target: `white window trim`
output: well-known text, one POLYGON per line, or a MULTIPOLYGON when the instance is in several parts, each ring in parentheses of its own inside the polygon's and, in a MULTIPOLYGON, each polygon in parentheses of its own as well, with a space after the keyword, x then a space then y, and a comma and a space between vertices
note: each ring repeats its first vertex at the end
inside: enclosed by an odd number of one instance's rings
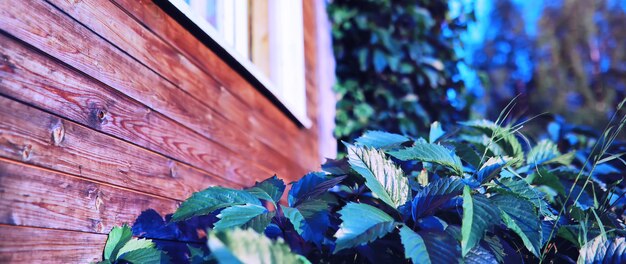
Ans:
MULTIPOLYGON (((195 14, 184 0, 168 0, 169 2, 222 48, 266 89, 273 94, 276 98, 299 123, 303 127, 308 128, 312 127, 312 121, 308 118, 306 108, 306 88, 305 75, 303 20, 302 1, 286 0, 269 0, 269 6, 270 12, 269 16, 270 40, 270 49, 273 53, 270 57, 270 71, 276 74, 273 81, 248 59, 249 54, 243 54, 235 47, 226 39, 205 19, 195 14), (292 21, 303 21, 297 24, 292 21), (298 38, 293 36, 303 36, 298 38)), ((234 12, 242 12, 235 1, 225 1, 226 5, 231 5, 235 8, 234 12)))

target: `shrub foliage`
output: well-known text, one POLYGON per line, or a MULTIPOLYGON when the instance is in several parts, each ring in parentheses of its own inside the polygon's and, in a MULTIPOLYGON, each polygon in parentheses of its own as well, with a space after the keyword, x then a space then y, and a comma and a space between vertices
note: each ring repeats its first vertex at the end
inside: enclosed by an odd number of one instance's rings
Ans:
POLYGON ((338 97, 335 136, 341 141, 350 142, 367 130, 380 130, 404 134, 418 135, 418 132, 426 131, 431 121, 438 120, 446 124, 467 119, 469 102, 465 102, 465 88, 458 75, 457 67, 460 61, 455 52, 455 48, 460 48, 459 35, 464 26, 463 17, 449 18, 448 0, 408 0, 394 1, 386 0, 364 1, 334 0, 329 3, 328 11, 331 22, 337 81, 335 88, 338 97))
MULTIPOLYGON (((621 173, 616 164, 621 164, 621 145, 614 141, 626 120, 619 120, 598 138, 592 138, 552 123, 551 137, 532 144, 517 132, 520 127, 480 120, 461 123, 459 129, 445 133, 438 124, 431 126, 428 138, 417 138, 378 131, 367 132, 352 144, 347 144, 348 156, 341 160, 330 160, 322 166, 323 172, 311 172, 292 184, 287 194, 285 183, 275 176, 242 190, 214 187, 195 193, 180 206, 165 226, 209 216, 206 243, 199 249, 196 244, 184 249, 185 259, 192 263, 429 263, 513 263, 551 261, 561 263, 571 263, 577 260, 582 263, 622 263, 626 257, 626 247, 624 225, 624 191, 621 185, 621 173)), ((105 248, 104 261, 142 263, 139 250, 164 263, 170 253, 156 252, 150 241, 131 240, 128 230, 113 229, 105 248)))

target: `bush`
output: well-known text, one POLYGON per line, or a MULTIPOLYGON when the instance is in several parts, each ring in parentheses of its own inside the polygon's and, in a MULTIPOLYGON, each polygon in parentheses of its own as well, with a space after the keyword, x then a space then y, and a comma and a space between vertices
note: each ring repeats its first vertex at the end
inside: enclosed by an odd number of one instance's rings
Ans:
MULTIPOLYGON (((311 172, 293 184, 283 200, 286 185, 275 176, 242 190, 214 187, 195 193, 180 206, 167 222, 154 226, 161 232, 185 233, 178 228, 200 219, 209 227, 206 242, 202 247, 183 248, 184 261, 195 263, 219 262, 300 263, 457 263, 520 263, 545 261, 592 263, 603 260, 607 263, 621 263, 626 258, 624 220, 624 191, 621 185, 621 154, 624 148, 614 140, 626 121, 623 117, 597 138, 555 123, 548 128, 550 137, 532 144, 518 132, 522 125, 505 125, 484 120, 462 122, 459 128, 450 132, 443 131, 438 123, 431 125, 428 138, 418 138, 378 131, 368 131, 353 144, 347 144, 347 157, 341 160, 330 160, 322 166, 324 172, 311 172)), ((117 236, 110 235, 106 248, 116 248, 117 236)), ((164 260, 173 253, 161 254, 150 250, 151 254, 162 256, 164 260)), ((137 234, 146 234, 144 227, 132 230, 137 234)))
POLYGON ((367 130, 382 130, 394 133, 416 135, 420 132, 426 131, 431 121, 438 120, 445 124, 468 119, 469 102, 457 68, 461 62, 455 51, 461 47, 459 36, 465 25, 464 16, 449 18, 448 0, 411 0, 394 1, 386 0, 364 1, 334 0, 329 3, 328 11, 331 22, 337 81, 335 88, 338 97, 335 136, 340 141, 351 142, 367 130))

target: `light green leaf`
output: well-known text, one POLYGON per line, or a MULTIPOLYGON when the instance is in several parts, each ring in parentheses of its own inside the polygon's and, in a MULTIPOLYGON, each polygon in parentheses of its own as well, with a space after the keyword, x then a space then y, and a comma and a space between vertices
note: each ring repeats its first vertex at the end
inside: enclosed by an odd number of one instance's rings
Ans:
POLYGON ((424 241, 421 236, 406 226, 402 226, 400 229, 400 235, 401 241, 404 247, 405 253, 405 258, 411 259, 413 263, 418 263, 429 264, 431 263, 424 241))
POLYGON ((172 217, 172 221, 180 221, 188 219, 194 216, 205 215, 209 214, 216 210, 235 205, 249 204, 262 206, 258 198, 246 191, 220 187, 211 187, 202 191, 194 193, 192 196, 182 203, 172 217))
POLYGON ((120 249, 117 255, 121 256, 122 255, 128 252, 133 251, 138 249, 149 248, 153 248, 155 247, 154 243, 150 240, 146 239, 131 239, 120 249))
POLYGON ((104 259, 106 260, 111 259, 115 259, 119 250, 129 241, 131 240, 132 236, 132 231, 126 224, 121 227, 113 227, 108 236, 104 251, 104 259))
POLYGON ((118 260, 124 260, 130 263, 137 264, 147 264, 160 263, 163 258, 166 257, 163 252, 155 248, 143 248, 130 251, 120 256, 119 256, 118 260))
POLYGON ((519 198, 513 195, 506 194, 492 196, 489 200, 500 209, 500 215, 506 226, 519 236, 528 250, 538 257, 541 246, 541 223, 534 207, 528 200, 519 198))
POLYGON ((487 198, 479 194, 471 195, 469 186, 465 186, 463 193, 463 215, 461 232, 462 234, 462 238, 461 243, 463 256, 467 255, 480 241, 489 227, 497 223, 499 213, 487 198))
POLYGON ((218 231, 241 226, 249 222, 254 218, 268 211, 264 206, 249 204, 244 205, 236 205, 225 209, 217 216, 220 220, 214 224, 214 229, 218 231))
POLYGON ((365 183, 375 196, 394 208, 396 208, 406 203, 409 198, 410 190, 408 179, 400 168, 395 165, 391 160, 386 157, 384 152, 372 148, 347 145, 349 163, 353 169, 366 179, 365 183))
POLYGON ((302 256, 292 253, 289 247, 280 239, 273 241, 261 234, 257 233, 250 229, 246 230, 236 228, 223 231, 213 231, 208 234, 207 244, 218 263, 257 263, 262 264, 285 263, 310 263, 302 256))
POLYGON ((394 134, 382 131, 366 131, 362 136, 356 139, 357 145, 364 146, 379 149, 388 149, 399 148, 402 144, 411 141, 408 137, 397 134, 394 134))
POLYGON ((372 206, 366 204, 352 203, 348 203, 338 212, 341 216, 342 223, 340 224, 339 229, 334 236, 337 238, 334 253, 346 248, 350 248, 371 242, 387 234, 393 230, 396 224, 393 218, 381 210, 372 206))
POLYGON ((440 145, 427 143, 416 143, 414 146, 407 148, 389 152, 389 154, 403 161, 411 160, 415 160, 440 164, 453 170, 457 175, 462 176, 463 174, 463 167, 460 158, 452 151, 440 145))

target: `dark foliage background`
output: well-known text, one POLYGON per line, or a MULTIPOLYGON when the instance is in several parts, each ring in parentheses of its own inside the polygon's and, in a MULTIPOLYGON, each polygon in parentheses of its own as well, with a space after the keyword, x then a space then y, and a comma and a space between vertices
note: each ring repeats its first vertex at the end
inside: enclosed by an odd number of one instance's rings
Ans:
POLYGON ((460 35, 469 16, 450 17, 448 1, 440 0, 386 0, 364 1, 334 0, 329 3, 328 10, 332 25, 332 32, 334 51, 337 64, 336 70, 337 82, 335 89, 338 98, 335 135, 339 141, 350 142, 367 130, 382 130, 404 134, 419 135, 425 132, 430 123, 437 120, 445 124, 467 119, 472 98, 468 96, 457 67, 461 60, 455 51, 460 45, 460 35))

